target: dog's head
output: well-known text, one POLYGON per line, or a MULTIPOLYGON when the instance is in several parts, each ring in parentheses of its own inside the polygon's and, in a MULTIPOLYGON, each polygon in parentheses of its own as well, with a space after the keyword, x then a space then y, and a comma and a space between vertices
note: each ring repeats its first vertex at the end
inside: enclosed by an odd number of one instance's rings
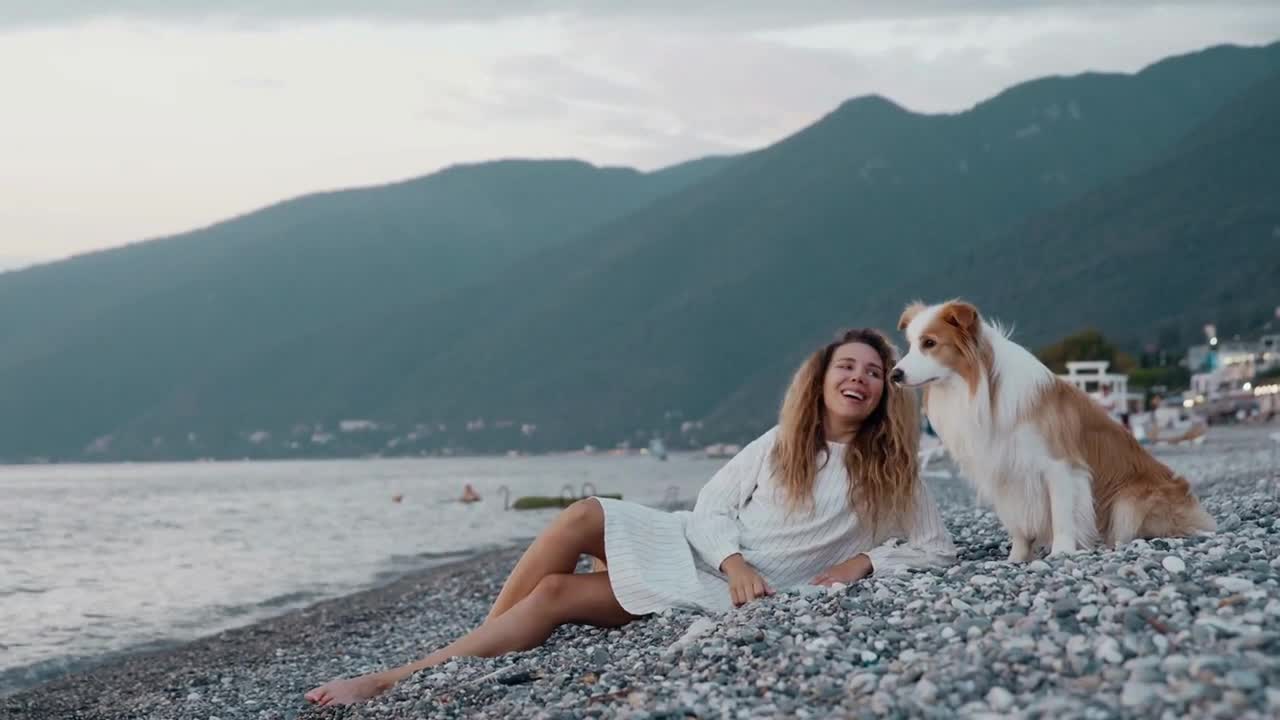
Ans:
POLYGON ((983 323, 977 307, 957 299, 948 302, 927 306, 919 302, 908 305, 900 318, 899 329, 905 333, 909 344, 908 352, 890 373, 890 380, 902 386, 917 387, 936 382, 945 381, 957 376, 967 376, 975 355, 972 349, 978 346, 983 323))

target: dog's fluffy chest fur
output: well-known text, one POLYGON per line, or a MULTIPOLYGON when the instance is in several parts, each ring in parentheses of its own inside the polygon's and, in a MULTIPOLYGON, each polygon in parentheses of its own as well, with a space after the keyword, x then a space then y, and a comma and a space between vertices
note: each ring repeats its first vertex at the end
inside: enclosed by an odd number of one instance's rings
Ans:
POLYGON ((1048 452, 1035 428, 1012 415, 1003 418, 982 400, 989 396, 984 383, 971 395, 968 386, 953 384, 929 388, 926 410, 932 424, 965 477, 973 486, 980 502, 993 509, 1004 525, 1033 538, 1047 535, 1051 526, 1048 493, 1037 460, 1048 452))

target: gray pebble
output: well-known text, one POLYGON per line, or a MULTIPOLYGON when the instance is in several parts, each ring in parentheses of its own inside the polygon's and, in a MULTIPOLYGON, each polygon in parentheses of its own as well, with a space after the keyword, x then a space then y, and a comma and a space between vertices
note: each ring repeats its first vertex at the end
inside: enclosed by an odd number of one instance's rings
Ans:
POLYGON ((1243 690, 1252 690, 1257 689, 1263 686, 1263 681, 1261 677, 1257 672, 1250 670, 1232 670, 1226 674, 1225 679, 1226 685, 1243 690))

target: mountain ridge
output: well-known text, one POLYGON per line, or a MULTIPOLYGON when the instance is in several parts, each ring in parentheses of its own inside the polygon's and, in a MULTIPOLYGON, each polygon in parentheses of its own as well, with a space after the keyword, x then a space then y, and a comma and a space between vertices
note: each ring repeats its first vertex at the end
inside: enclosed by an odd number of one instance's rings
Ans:
MULTIPOLYGON (((891 326, 902 301, 922 294, 921 277, 952 285, 991 283, 981 267, 998 251, 1034 264, 1038 257, 1018 245, 1022 232, 1062 245, 1081 240, 1034 225, 1051 221, 1070 228, 1071 204, 1179 154, 1196 128, 1208 128, 1248 88, 1280 69, 1279 43, 1255 49, 1209 50, 1157 63, 1135 74, 1023 83, 961 113, 923 116, 877 96, 851 99, 802 130, 770 146, 719 161, 687 163, 652 172, 585 172, 583 182, 558 186, 557 201, 582 210, 573 216, 514 191, 500 196, 502 217, 482 198, 454 218, 450 202, 412 197, 403 221, 389 222, 377 191, 357 204, 379 249, 368 257, 337 254, 320 276, 316 258, 285 252, 316 239, 257 218, 266 229, 228 239, 239 247, 277 249, 267 265, 228 261, 218 276, 186 263, 187 281, 100 312, 92 301, 74 328, 16 328, 0 309, 0 339, 18 338, 20 347, 0 362, 0 389, 11 402, 0 413, 0 455, 79 457, 94 440, 113 438, 108 458, 289 453, 279 442, 267 449, 244 439, 254 429, 285 437, 298 428, 333 427, 340 419, 368 417, 397 428, 433 428, 431 438, 395 446, 396 453, 453 447, 477 451, 560 449, 665 434, 674 441, 741 438, 772 420, 785 379, 806 348, 843 324, 891 326), (541 227, 532 251, 436 266, 449 252, 404 252, 425 234, 447 239, 452 253, 479 227, 495 245, 530 242, 523 229, 541 227), (275 307, 314 275, 308 292, 331 313, 306 326, 282 327, 282 318, 307 317, 301 304, 290 315, 275 307), (604 209, 584 193, 614 180, 653 182, 639 198, 623 188, 604 209), (472 419, 509 423, 502 432, 462 430, 472 419), (356 260, 379 272, 360 283, 347 266, 356 260), (685 421, 707 426, 695 437, 678 434, 685 421), (413 284, 433 272, 442 279, 423 290, 413 284), (368 297, 353 309, 339 302, 358 292, 368 297)), ((1165 321, 1190 306, 1159 307, 1147 296, 1134 317, 1165 321)), ((1010 318, 1043 334, 1066 332, 1068 319, 1045 310, 1045 323, 1010 318)), ((0 277, 0 308, 24 295, 0 277)), ((104 282, 113 289, 128 276, 132 259, 104 282)), ((1036 266, 1035 273, 1056 279, 1052 266, 1036 266)), ((1160 274, 1140 267, 1144 285, 1160 274)), ((345 205, 324 216, 344 218, 345 205)), ((1207 195, 1201 214, 1214 212, 1207 195)))

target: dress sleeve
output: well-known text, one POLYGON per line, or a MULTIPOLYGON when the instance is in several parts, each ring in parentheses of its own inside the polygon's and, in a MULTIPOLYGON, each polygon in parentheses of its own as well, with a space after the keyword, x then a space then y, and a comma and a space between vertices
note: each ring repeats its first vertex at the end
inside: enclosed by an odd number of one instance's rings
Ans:
POLYGON ((867 552, 875 574, 885 574, 901 571, 909 568, 944 567, 956 562, 956 550, 951 537, 942 520, 936 504, 924 483, 921 479, 918 483, 914 508, 906 527, 907 543, 901 543, 896 539, 891 539, 867 552))
POLYGON ((746 446, 717 472, 699 492, 694 509, 686 524, 686 539, 702 560, 716 570, 727 557, 740 552, 738 514, 741 509, 750 499, 758 483, 760 473, 767 465, 774 438, 776 427, 746 446))

